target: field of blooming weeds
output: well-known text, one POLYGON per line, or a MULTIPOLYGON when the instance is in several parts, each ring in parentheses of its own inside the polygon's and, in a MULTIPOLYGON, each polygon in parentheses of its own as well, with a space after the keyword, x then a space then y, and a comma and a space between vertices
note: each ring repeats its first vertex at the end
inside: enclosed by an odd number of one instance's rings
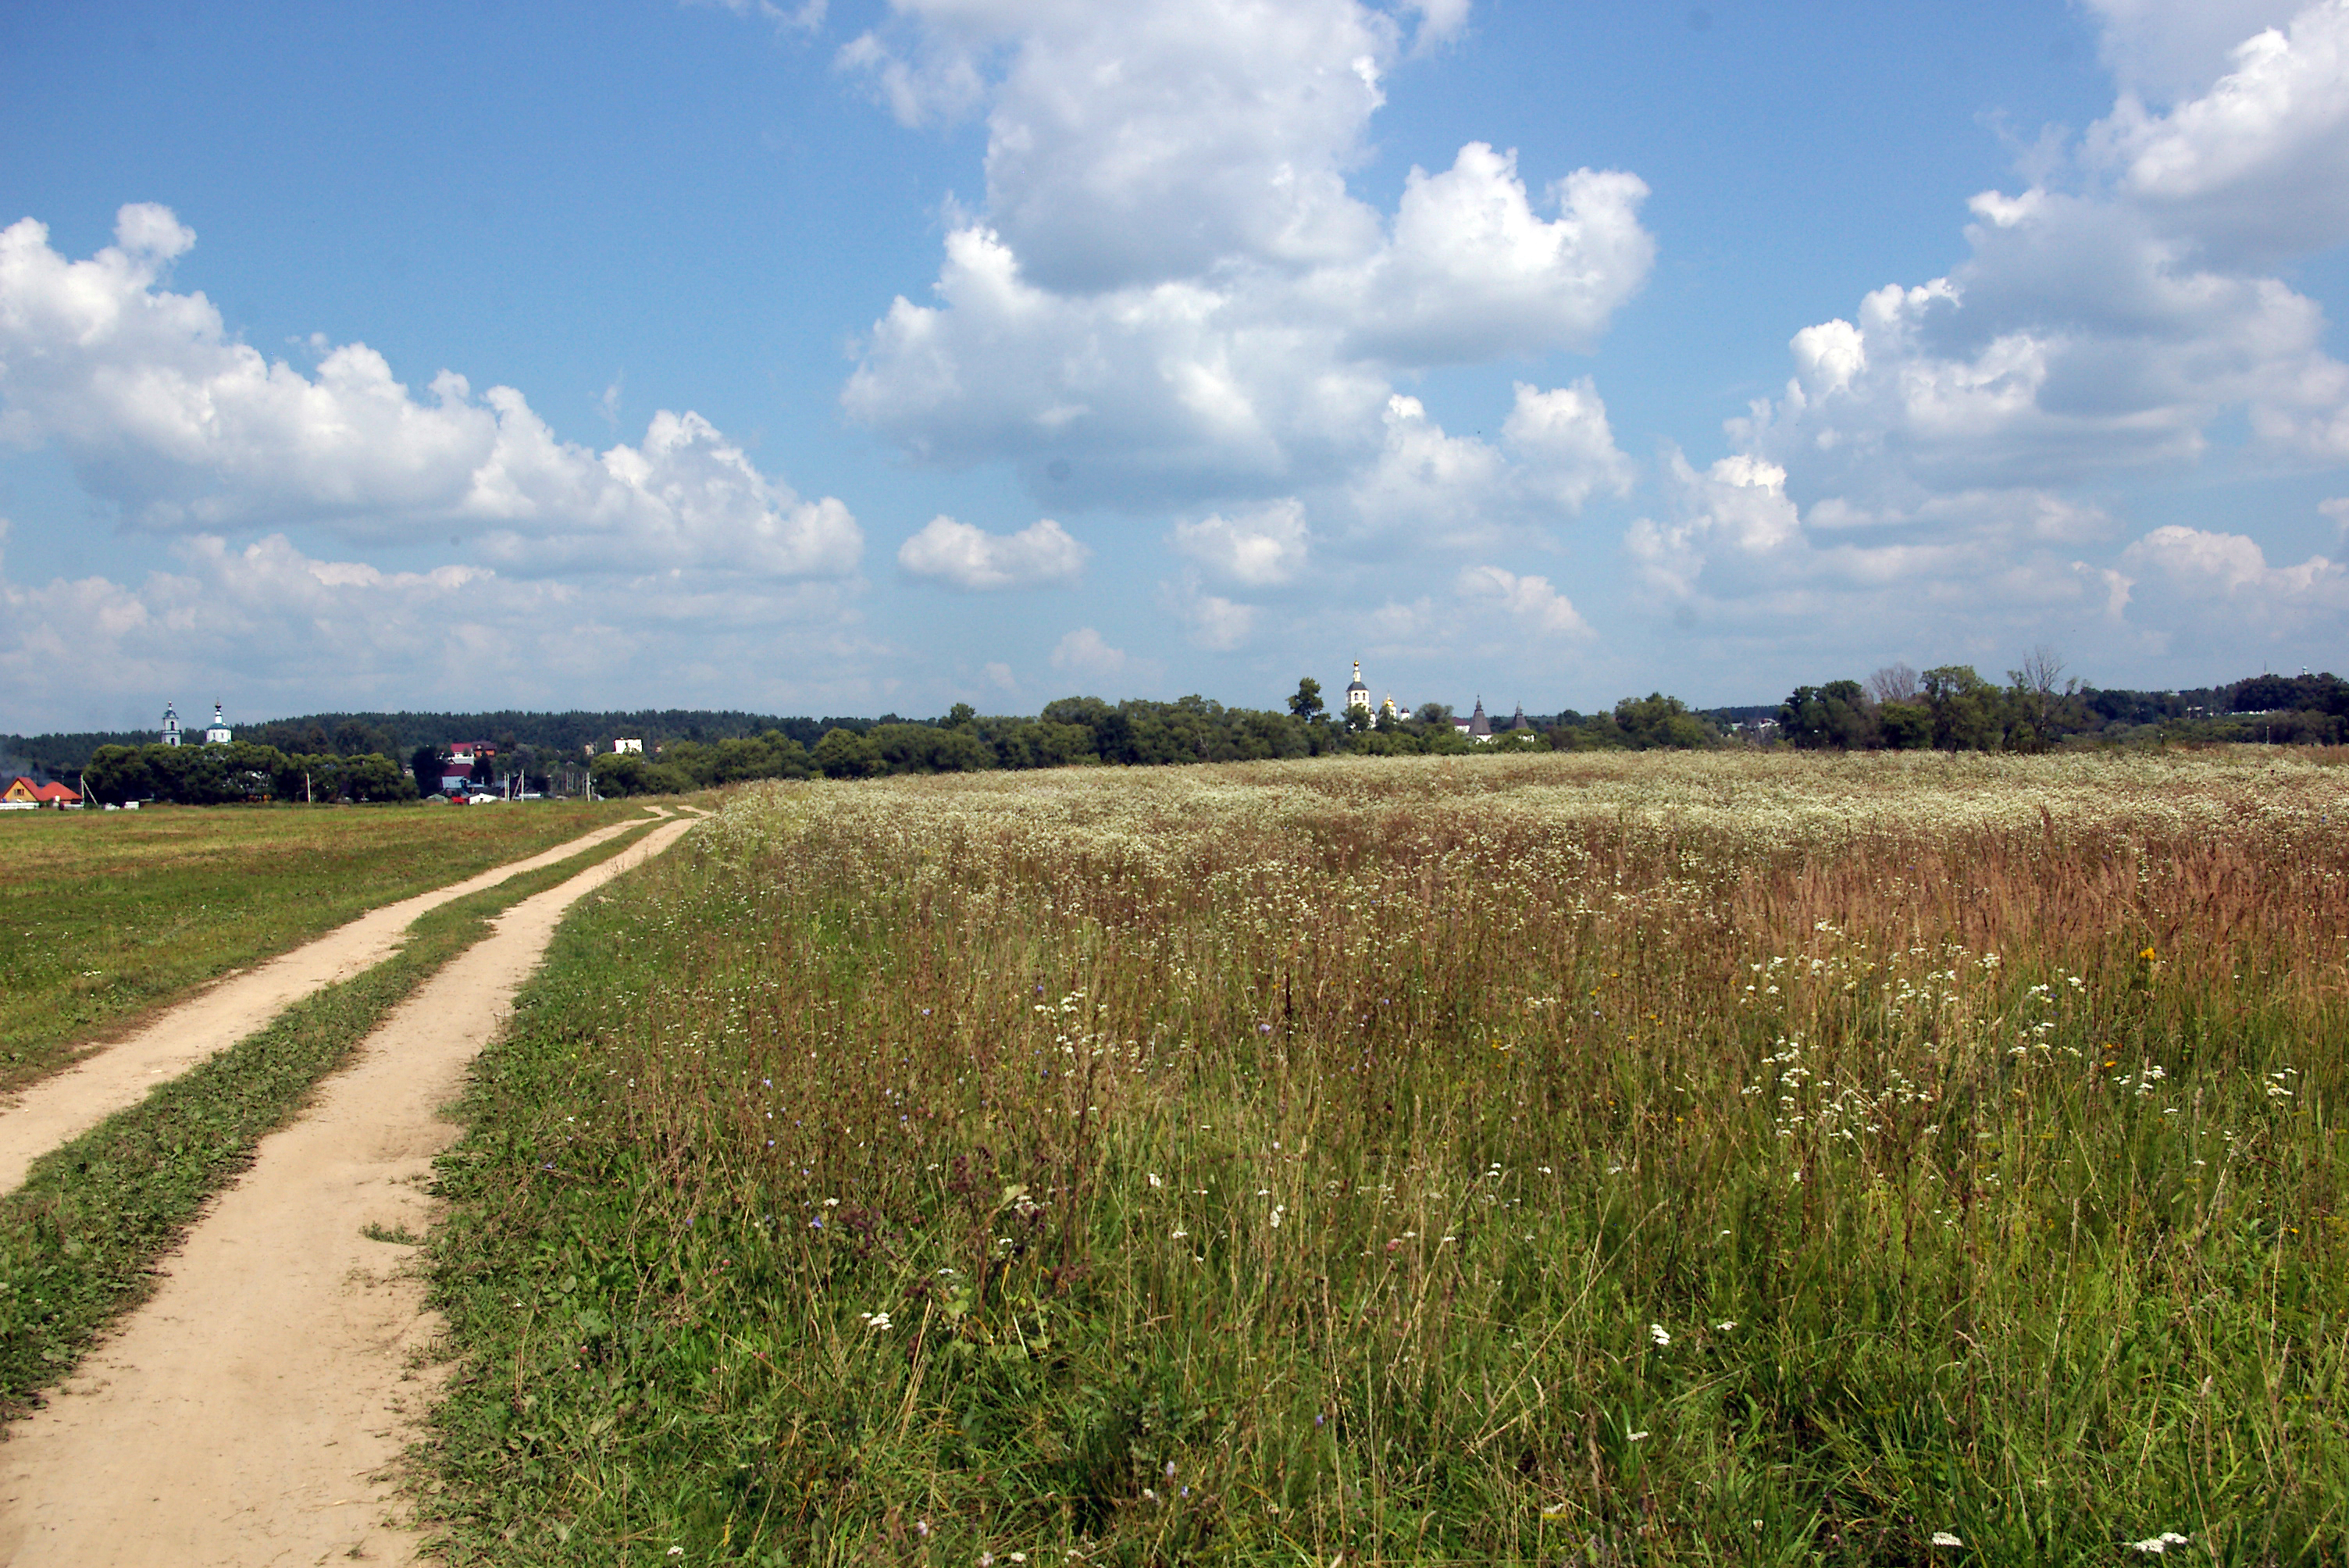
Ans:
POLYGON ((2349 768, 2264 751, 2120 757, 1600 755, 1314 762, 751 787, 673 853, 579 913, 476 1077, 432 1266, 460 1362, 417 1482, 457 1562, 1057 1563, 2342 1562, 2349 1528, 2349 1172, 2339 1140, 2349 964, 2349 768))

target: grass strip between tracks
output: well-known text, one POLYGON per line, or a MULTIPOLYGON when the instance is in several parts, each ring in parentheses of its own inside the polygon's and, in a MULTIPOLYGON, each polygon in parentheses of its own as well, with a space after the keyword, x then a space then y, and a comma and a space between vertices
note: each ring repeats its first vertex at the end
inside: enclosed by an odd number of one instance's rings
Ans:
POLYGON ((121 1038, 195 989, 293 949, 367 911, 438 889, 551 849, 638 813, 639 804, 549 801, 485 809, 415 806, 173 808, 130 813, 19 813, 0 835, 0 928, 12 939, 0 949, 0 1090, 24 1087, 67 1067, 96 1041, 121 1038))
POLYGON ((404 1000, 441 967, 489 933, 489 919, 641 841, 630 833, 429 912, 412 923, 403 946, 384 963, 294 1004, 265 1026, 36 1161, 22 1188, 0 1197, 0 1419, 13 1419, 37 1405, 41 1391, 64 1379, 109 1324, 146 1299, 155 1286, 155 1261, 180 1243, 208 1200, 252 1164, 259 1140, 295 1119, 324 1079, 404 1000))

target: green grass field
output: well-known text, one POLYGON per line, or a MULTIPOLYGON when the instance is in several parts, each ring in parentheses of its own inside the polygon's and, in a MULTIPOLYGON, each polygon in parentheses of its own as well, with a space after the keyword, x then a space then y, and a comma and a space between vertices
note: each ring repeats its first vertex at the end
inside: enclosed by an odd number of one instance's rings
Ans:
POLYGON ((620 818, 642 814, 637 805, 532 802, 481 810, 415 805, 333 808, 164 808, 129 813, 40 811, 0 814, 0 1090, 22 1085, 70 1059, 77 1047, 203 984, 299 944, 367 910, 531 854, 620 818))
POLYGON ((431 1254, 460 1360, 418 1486, 458 1563, 2341 1563, 2349 1532, 2349 1171, 2340 1142, 2349 948, 2349 771, 2298 753, 2180 757, 1615 756, 1315 763, 750 789, 664 861, 579 911, 477 1075, 431 1254))
POLYGON ((523 873, 429 911, 414 922, 399 949, 380 965, 297 1001, 265 1027, 202 1063, 35 1162, 21 1187, 0 1196, 0 1419, 15 1419, 73 1371, 81 1356, 108 1326, 152 1294, 158 1258, 175 1248, 210 1198, 251 1165, 260 1139, 296 1117, 322 1079, 340 1067, 391 1010, 455 956, 488 933, 490 917, 631 847, 641 836, 625 833, 551 866, 523 873))

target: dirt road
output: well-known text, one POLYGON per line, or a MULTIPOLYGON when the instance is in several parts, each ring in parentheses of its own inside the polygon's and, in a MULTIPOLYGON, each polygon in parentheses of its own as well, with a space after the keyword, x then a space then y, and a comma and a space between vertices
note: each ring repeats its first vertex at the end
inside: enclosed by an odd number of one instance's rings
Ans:
POLYGON ((102 1048, 64 1072, 28 1086, 0 1109, 0 1193, 20 1186, 33 1161, 146 1095, 150 1089, 262 1028, 287 1006, 320 988, 369 969, 393 953, 411 922, 428 911, 523 872, 552 864, 652 821, 650 817, 606 827, 531 857, 368 913, 310 943, 214 985, 113 1046, 102 1048))
POLYGON ((667 847, 693 824, 674 820, 612 860, 515 906, 389 1017, 302 1120, 263 1141, 254 1168, 220 1199, 169 1266, 161 1290, 86 1362, 80 1374, 0 1446, 0 1564, 67 1568, 109 1565, 318 1564, 331 1559, 410 1563, 417 1539, 386 1523, 392 1490, 379 1473, 398 1455, 432 1387, 433 1374, 414 1365, 435 1332, 420 1281, 404 1275, 413 1247, 367 1239, 364 1226, 421 1235, 429 1222, 429 1162, 457 1133, 439 1113, 460 1091, 464 1067, 500 1026, 516 989, 539 962, 564 909, 583 894, 667 847))

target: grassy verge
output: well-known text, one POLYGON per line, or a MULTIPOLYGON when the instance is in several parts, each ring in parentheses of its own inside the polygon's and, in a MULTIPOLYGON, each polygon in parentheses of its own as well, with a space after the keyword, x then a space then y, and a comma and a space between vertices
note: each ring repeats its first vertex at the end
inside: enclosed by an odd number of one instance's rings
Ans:
POLYGON ((641 814, 641 804, 543 801, 468 810, 420 805, 316 808, 162 808, 129 813, 28 811, 0 816, 0 1090, 21 1086, 64 1064, 92 1037, 120 1028, 186 991, 302 943, 367 910, 534 853, 598 827, 641 814))
POLYGON ((458 1563, 2337 1563, 2349 1522, 2349 1171, 2340 1137, 2349 1006, 2349 774, 2300 761, 1754 758, 1266 767, 747 791, 620 899, 582 906, 476 1075, 430 1255, 463 1362, 437 1416, 429 1497, 458 1563))
POLYGON ((270 1026, 196 1067, 34 1164, 23 1187, 0 1198, 0 1418, 20 1415, 44 1388, 62 1379, 104 1326, 144 1299, 152 1287, 154 1261, 177 1243, 210 1197, 250 1166, 259 1140, 295 1117, 322 1078, 338 1067, 389 1011, 444 965, 487 933, 489 917, 626 849, 641 836, 626 833, 555 865, 521 875, 429 913, 415 922, 404 944, 385 963, 292 1006, 270 1026))

